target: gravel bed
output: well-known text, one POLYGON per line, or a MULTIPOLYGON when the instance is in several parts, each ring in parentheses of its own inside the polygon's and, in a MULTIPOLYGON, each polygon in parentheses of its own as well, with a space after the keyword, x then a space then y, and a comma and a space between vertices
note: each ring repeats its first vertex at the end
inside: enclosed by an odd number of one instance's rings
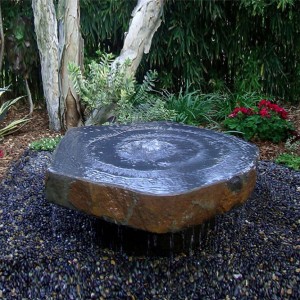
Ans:
POLYGON ((44 199, 45 170, 51 164, 52 155, 47 152, 34 152, 27 150, 18 161, 13 164, 0 186, 0 299, 166 299, 300 299, 300 173, 267 161, 260 161, 258 165, 258 179, 254 193, 245 205, 216 218, 215 226, 210 230, 207 242, 186 254, 178 254, 166 257, 131 256, 125 253, 112 251, 101 246, 95 237, 94 218, 50 204, 44 199))

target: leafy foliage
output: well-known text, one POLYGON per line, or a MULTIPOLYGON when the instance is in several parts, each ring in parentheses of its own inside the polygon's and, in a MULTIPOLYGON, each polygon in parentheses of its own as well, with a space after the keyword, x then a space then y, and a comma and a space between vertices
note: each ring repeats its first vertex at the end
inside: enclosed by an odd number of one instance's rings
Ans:
POLYGON ((100 46, 102 51, 108 53, 113 53, 118 54, 123 46, 124 32, 128 31, 128 26, 132 11, 136 5, 136 1, 120 0, 106 0, 102 1, 86 0, 80 0, 81 16, 81 28, 85 43, 85 54, 88 59, 93 59, 97 58, 96 51, 100 46))
POLYGON ((299 169, 300 171, 300 156, 288 153, 284 153, 280 155, 275 159, 276 163, 284 164, 291 168, 292 168, 298 171, 299 169))
POLYGON ((205 117, 209 109, 209 105, 202 105, 198 92, 199 91, 188 92, 188 90, 184 92, 181 89, 178 95, 172 94, 165 91, 165 96, 167 99, 168 107, 176 112, 176 117, 175 115, 174 121, 191 125, 198 125, 205 117))
POLYGON ((295 131, 295 135, 297 136, 294 136, 288 139, 285 144, 285 148, 289 153, 300 156, 300 136, 295 131))
POLYGON ((222 87, 218 91, 210 93, 203 93, 200 91, 190 91, 187 88, 184 92, 181 88, 180 93, 173 93, 165 92, 164 95, 169 108, 175 110, 176 114, 174 121, 175 121, 192 125, 205 125, 206 127, 217 128, 221 128, 221 124, 232 111, 235 107, 240 106, 250 107, 255 105, 261 97, 261 96, 256 93, 246 93, 242 94, 238 93, 232 93, 222 87))
POLYGON ((88 107, 90 109, 94 109, 97 107, 106 105, 117 102, 118 98, 125 97, 129 94, 132 94, 133 86, 132 80, 129 80, 129 84, 126 84, 126 79, 119 74, 124 73, 124 67, 119 70, 118 74, 115 78, 111 89, 109 82, 110 78, 111 65, 113 61, 113 55, 108 54, 106 55, 101 55, 99 64, 94 60, 88 65, 88 69, 84 77, 79 67, 71 62, 68 67, 75 89, 80 94, 81 98, 88 107))
MULTIPOLYGON (((166 1, 162 25, 154 36, 150 53, 144 56, 137 79, 141 79, 146 70, 153 69, 157 70, 160 78, 159 87, 177 92, 188 87, 190 91, 200 90, 204 93, 216 92, 216 86, 209 84, 213 82, 223 83, 232 93, 256 92, 273 96, 290 101, 297 102, 300 98, 300 66, 299 62, 300 54, 300 10, 296 9, 297 1, 289 0, 281 0, 263 1, 259 0, 225 1, 207 1, 201 0, 181 1, 172 0, 166 1)), ((123 38, 128 26, 128 21, 135 2, 122 0, 101 0, 101 10, 97 1, 84 0, 82 6, 82 15, 86 16, 82 25, 85 39, 94 38, 94 52, 98 47, 107 52, 119 53, 122 47, 123 38), (97 14, 95 18, 87 17, 97 14)), ((89 53, 93 52, 90 47, 89 53)))
POLYGON ((278 163, 287 165, 287 166, 296 170, 300 170, 300 136, 295 131, 294 133, 295 135, 287 140, 285 144, 285 148, 286 152, 279 155, 275 160, 278 163))
POLYGON ((88 67, 87 75, 83 76, 79 67, 73 64, 69 64, 69 70, 74 87, 81 97, 87 108, 86 113, 86 117, 92 119, 91 124, 101 124, 106 123, 110 118, 119 123, 127 123, 139 121, 146 121, 171 119, 174 115, 174 111, 167 109, 165 103, 158 92, 154 90, 154 83, 157 77, 157 73, 153 71, 149 71, 145 76, 142 84, 138 84, 133 76, 126 71, 129 61, 125 62, 125 64, 112 67, 113 54, 100 54, 100 64, 92 60, 88 67), (92 113, 100 110, 100 114, 96 113, 92 113))
POLYGON ((166 101, 168 104, 168 108, 173 110, 177 113, 173 121, 197 126, 200 124, 204 125, 209 126, 217 125, 218 117, 217 113, 215 109, 224 99, 225 95, 220 93, 208 94, 204 94, 198 91, 189 92, 189 90, 183 91, 182 88, 178 94, 165 92, 166 101))
POLYGON ((42 86, 40 76, 39 56, 36 43, 33 18, 33 14, 31 5, 31 1, 23 0, 9 0, 1 2, 3 25, 5 39, 4 43, 5 47, 5 52, 3 68, 0 78, 0 85, 5 86, 11 83, 14 95, 24 94, 26 90, 25 86, 22 82, 24 77, 28 78, 29 84, 33 93, 34 98, 38 99, 42 99, 42 86))
POLYGON ((262 140, 268 140, 277 143, 287 139, 293 129, 293 125, 287 119, 287 112, 282 108, 276 104, 274 104, 264 99, 259 102, 257 106, 253 108, 240 107, 236 107, 233 111, 223 123, 225 127, 233 133, 241 136, 248 140, 255 138, 262 140))
MULTIPOLYGON (((7 125, 3 126, 0 126, 0 140, 3 139, 4 136, 10 134, 15 131, 19 129, 21 125, 22 125, 28 121, 30 119, 24 118, 21 119, 12 121, 12 122, 7 125)), ((13 105, 23 97, 18 97, 18 98, 4 102, 1 106, 0 109, 0 122, 2 122, 5 118, 8 111, 12 106, 13 105)), ((5 87, 4 89, 0 89, 0 98, 4 92, 8 90, 5 87)))
MULTIPOLYGON (((150 53, 144 57, 137 75, 138 82, 142 82, 147 69, 157 70, 160 79, 157 86, 177 93, 189 87, 189 91, 199 90, 203 93, 217 93, 219 85, 223 85, 233 93, 256 92, 269 95, 289 101, 300 102, 300 66, 299 62, 300 52, 300 11, 296 0, 274 0, 208 1, 200 0, 182 1, 170 0, 166 1, 162 25, 154 36, 150 53)), ((14 45, 7 47, 0 85, 4 86, 11 82, 17 94, 23 94, 19 73, 23 73, 25 62, 26 69, 31 71, 29 81, 34 98, 42 98, 42 89, 38 64, 38 53, 35 42, 31 1, 23 0, 9 0, 1 2, 5 38, 13 38, 14 45), (22 59, 20 72, 13 72, 16 52, 22 59), (7 53, 13 55, 9 60, 7 53), (18 52, 14 50, 17 45, 18 52)), ((95 53, 99 47, 102 51, 118 54, 123 46, 124 34, 127 30, 132 11, 137 1, 119 0, 81 0, 81 27, 85 43, 85 56, 88 62, 96 58, 95 53)))
POLYGON ((29 146, 30 149, 37 151, 50 151, 50 152, 54 151, 61 140, 62 138, 62 136, 56 136, 58 137, 48 138, 46 137, 36 141, 32 142, 29 146))

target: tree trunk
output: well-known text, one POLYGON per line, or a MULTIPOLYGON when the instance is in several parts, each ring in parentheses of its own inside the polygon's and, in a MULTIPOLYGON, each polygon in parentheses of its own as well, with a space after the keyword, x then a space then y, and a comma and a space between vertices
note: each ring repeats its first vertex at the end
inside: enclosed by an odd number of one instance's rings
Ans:
MULTIPOLYGON (((4 40, 3 23, 2 17, 1 2, 0 5, 0 72, 2 72, 3 59, 4 55, 4 40)), ((2 73, 1 74, 2 76, 2 73)))
POLYGON ((131 62, 130 66, 127 71, 134 75, 139 65, 143 55, 149 53, 152 41, 153 36, 159 27, 161 23, 161 18, 163 10, 163 7, 165 0, 138 0, 138 2, 132 13, 132 17, 129 28, 128 32, 125 38, 124 44, 119 57, 117 57, 113 65, 122 64, 129 58, 131 62))
POLYGON ((59 110, 59 96, 58 63, 58 47, 57 26, 57 22, 55 10, 53 2, 48 0, 32 0, 32 5, 34 16, 34 22, 41 63, 41 69, 44 93, 46 101, 49 119, 49 125, 50 129, 58 131, 61 129, 59 110))
POLYGON ((82 118, 80 106, 80 100, 73 87, 71 80, 70 81, 67 67, 70 62, 72 62, 82 67, 83 65, 83 40, 80 33, 80 11, 79 0, 59 0, 58 18, 59 40, 59 63, 60 67, 59 72, 60 94, 60 112, 62 124, 65 128, 76 127, 82 125, 82 118))
POLYGON ((24 78, 26 90, 28 99, 29 109, 29 115, 32 115, 33 111, 33 106, 34 108, 33 103, 32 96, 28 82, 28 78, 27 74, 24 78))
MULTIPOLYGON (((128 58, 131 62, 127 70, 128 74, 135 75, 137 69, 141 61, 143 54, 149 53, 153 37, 161 23, 161 18, 165 1, 166 0, 138 0, 138 2, 132 13, 132 18, 130 23, 128 32, 125 39, 123 47, 119 56, 115 60, 113 64, 113 69, 119 65, 123 65, 128 58)), ((112 103, 110 106, 93 110, 85 125, 91 125, 96 121, 102 120, 108 118, 114 106, 112 103)), ((111 80, 113 81, 114 76, 111 76, 111 80)))

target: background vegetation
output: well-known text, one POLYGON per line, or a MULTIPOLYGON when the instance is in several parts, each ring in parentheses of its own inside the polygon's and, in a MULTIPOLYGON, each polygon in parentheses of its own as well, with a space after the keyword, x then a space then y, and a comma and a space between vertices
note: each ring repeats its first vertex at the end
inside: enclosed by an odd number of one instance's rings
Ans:
POLYGON ((39 61, 39 55, 35 38, 33 19, 33 14, 31 6, 31 1, 21 0, 7 0, 1 2, 2 15, 5 44, 5 50, 2 71, 0 74, 0 86, 2 87, 10 85, 10 90, 7 94, 8 97, 26 94, 26 89, 24 79, 28 77, 29 84, 34 100, 42 99, 42 86, 39 61))
MULTIPOLYGON (((154 37, 150 53, 145 56, 139 69, 138 78, 141 82, 147 70, 157 70, 159 81, 156 86, 175 93, 188 89, 192 92, 197 90, 205 94, 223 91, 239 94, 253 92, 270 95, 283 100, 295 103, 299 102, 300 88, 300 34, 300 5, 297 1, 286 0, 201 1, 197 0, 183 1, 170 0, 166 2, 163 23, 154 37)), ((3 70, 0 76, 0 86, 12 85, 12 90, 17 94, 25 94, 22 82, 25 74, 29 74, 29 82, 34 99, 40 99, 42 95, 38 53, 34 33, 31 1, 21 0, 8 0, 1 3, 6 45, 6 49, 3 70)), ((97 50, 118 54, 121 50, 131 13, 137 1, 117 0, 81 0, 81 24, 83 36, 85 40, 85 57, 87 62, 94 58, 97 50)))

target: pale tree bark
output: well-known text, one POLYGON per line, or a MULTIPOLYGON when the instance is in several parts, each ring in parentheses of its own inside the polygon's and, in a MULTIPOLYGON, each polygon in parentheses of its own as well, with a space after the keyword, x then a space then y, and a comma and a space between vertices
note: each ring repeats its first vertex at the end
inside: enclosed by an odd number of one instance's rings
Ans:
POLYGON ((3 61, 4 53, 4 39, 3 22, 2 17, 1 2, 0 5, 0 73, 2 70, 3 61))
POLYGON ((28 99, 29 109, 29 115, 32 115, 34 106, 33 103, 32 96, 28 82, 28 76, 25 76, 24 78, 26 90, 28 99))
POLYGON ((59 90, 58 67, 59 69, 58 60, 58 47, 57 24, 56 14, 53 2, 48 0, 32 0, 32 5, 34 16, 34 22, 41 63, 41 69, 44 94, 46 101, 49 119, 49 125, 50 129, 58 131, 61 129, 59 110, 59 97, 60 93, 59 90))
MULTIPOLYGON (((123 65, 128 58, 131 62, 126 71, 131 75, 135 75, 144 53, 145 54, 149 53, 153 36, 161 24, 161 19, 165 0, 138 0, 137 4, 132 13, 132 18, 130 22, 129 29, 125 38, 123 47, 119 56, 115 60, 113 64, 113 69, 119 65, 123 65)), ((109 118, 111 111, 114 107, 111 105, 108 107, 104 107, 94 110, 91 115, 87 120, 85 124, 87 125, 91 125, 96 121, 103 120, 109 118)), ((113 81, 113 74, 110 79, 113 81)))
POLYGON ((82 67, 83 63, 83 40, 80 33, 80 11, 79 0, 59 0, 58 18, 59 40, 59 63, 60 67, 59 72, 60 94, 60 112, 62 124, 65 128, 76 127, 82 125, 82 118, 80 106, 80 100, 74 89, 68 73, 68 64, 72 62, 82 67))
POLYGON ((144 54, 149 53, 153 37, 155 33, 161 24, 161 18, 165 1, 166 0, 138 0, 138 2, 132 13, 132 17, 129 28, 128 32, 125 37, 124 44, 119 57, 118 56, 113 64, 123 64, 128 59, 130 59, 131 63, 127 71, 134 75, 139 65, 144 54))

